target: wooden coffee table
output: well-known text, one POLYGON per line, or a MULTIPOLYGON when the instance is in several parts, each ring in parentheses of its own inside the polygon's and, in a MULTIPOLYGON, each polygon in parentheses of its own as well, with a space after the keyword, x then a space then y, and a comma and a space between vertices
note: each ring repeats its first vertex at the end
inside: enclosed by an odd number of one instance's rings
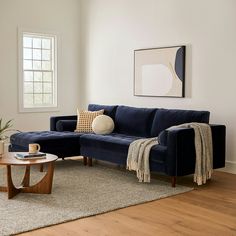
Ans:
POLYGON ((7 169, 7 187, 4 187, 0 186, 0 191, 3 192, 7 192, 8 194, 8 199, 12 198, 20 192, 27 193, 50 194, 52 189, 53 176, 54 172, 54 162, 59 158, 55 155, 50 154, 46 154, 46 158, 44 159, 26 160, 21 160, 17 159, 14 157, 15 153, 13 152, 8 152, 10 153, 6 153, 1 157, 0 158, 0 165, 5 165, 7 169), (30 167, 34 165, 39 165, 40 167, 43 163, 48 165, 47 172, 43 178, 36 184, 32 186, 30 186, 30 167), (25 166, 25 173, 21 184, 19 187, 15 187, 12 180, 11 168, 12 164, 14 166, 25 166))

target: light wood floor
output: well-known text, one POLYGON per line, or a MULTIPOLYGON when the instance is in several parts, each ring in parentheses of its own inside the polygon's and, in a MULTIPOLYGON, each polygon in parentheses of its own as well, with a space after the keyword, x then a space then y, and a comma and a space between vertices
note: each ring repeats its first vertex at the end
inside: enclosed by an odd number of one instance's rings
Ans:
MULTIPOLYGON (((214 172, 213 179, 207 185, 199 187, 190 192, 164 199, 119 210, 96 216, 82 219, 21 234, 23 236, 58 236, 63 235, 72 236, 81 235, 85 236, 124 235, 144 236, 159 235, 205 235, 223 236, 232 235, 236 235, 236 175, 222 172, 214 172)), ((183 177, 178 182, 187 185, 192 185, 192 177, 183 177)))

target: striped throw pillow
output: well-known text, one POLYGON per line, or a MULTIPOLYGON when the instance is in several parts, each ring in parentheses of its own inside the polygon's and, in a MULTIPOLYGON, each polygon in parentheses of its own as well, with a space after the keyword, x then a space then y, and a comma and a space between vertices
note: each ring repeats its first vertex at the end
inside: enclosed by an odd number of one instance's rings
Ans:
POLYGON ((104 110, 94 111, 79 111, 77 108, 77 115, 78 117, 77 124, 75 132, 84 132, 86 133, 93 132, 92 127, 92 123, 95 118, 99 115, 102 115, 104 112, 104 110))

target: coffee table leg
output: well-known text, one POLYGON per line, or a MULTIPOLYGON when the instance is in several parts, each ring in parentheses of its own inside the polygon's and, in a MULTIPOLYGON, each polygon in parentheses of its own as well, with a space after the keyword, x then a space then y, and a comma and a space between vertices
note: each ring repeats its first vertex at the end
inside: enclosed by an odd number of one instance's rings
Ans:
POLYGON ((52 189, 53 176, 54 172, 54 162, 50 162, 52 163, 48 163, 47 173, 46 174, 41 181, 40 181, 36 184, 32 186, 26 187, 21 188, 21 192, 30 193, 50 194, 52 189))
POLYGON ((4 186, 0 186, 0 192, 7 192, 8 190, 8 188, 4 186))
POLYGON ((26 166, 25 169, 25 174, 21 184, 22 187, 28 187, 30 183, 30 166, 26 166))
POLYGON ((40 172, 43 172, 44 168, 43 164, 40 164, 40 172))
POLYGON ((5 186, 0 186, 0 192, 8 192, 8 188, 5 186))
POLYGON ((21 190, 16 188, 15 187, 12 180, 11 169, 11 165, 7 165, 7 183, 8 195, 8 199, 10 199, 17 195, 20 191, 21 193, 21 190))

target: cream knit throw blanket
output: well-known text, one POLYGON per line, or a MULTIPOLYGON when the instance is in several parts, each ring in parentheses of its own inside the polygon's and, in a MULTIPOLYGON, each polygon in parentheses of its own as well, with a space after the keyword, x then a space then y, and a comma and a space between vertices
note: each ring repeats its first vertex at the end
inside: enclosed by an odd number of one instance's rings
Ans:
POLYGON ((139 139, 132 142, 129 147, 127 161, 127 169, 130 170, 134 170, 136 171, 139 182, 150 182, 150 177, 149 158, 149 154, 152 147, 158 144, 158 140, 156 136, 155 138, 151 138, 139 139))
POLYGON ((176 126, 172 126, 166 130, 170 130, 178 128, 194 128, 195 138, 196 162, 195 165, 194 182, 195 182, 199 185, 205 184, 208 179, 210 179, 213 172, 213 154, 212 135, 210 125, 202 123, 198 123, 192 122, 194 123, 188 123, 176 126))

